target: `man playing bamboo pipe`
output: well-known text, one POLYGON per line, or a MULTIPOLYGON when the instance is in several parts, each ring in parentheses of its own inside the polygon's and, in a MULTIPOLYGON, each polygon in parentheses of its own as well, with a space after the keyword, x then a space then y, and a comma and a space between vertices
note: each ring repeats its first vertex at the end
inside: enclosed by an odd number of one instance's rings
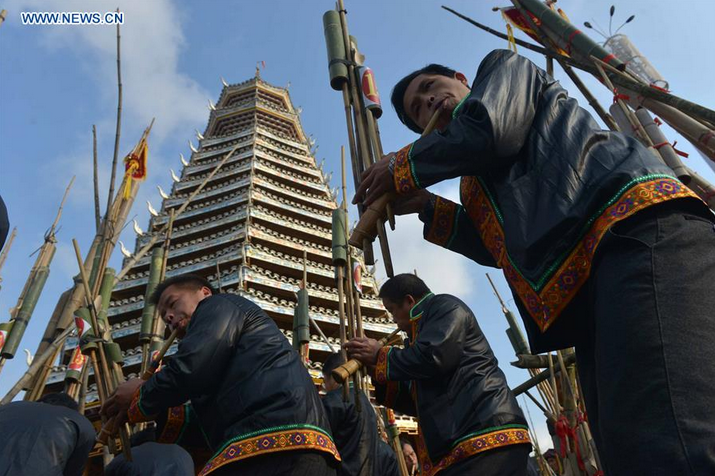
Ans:
POLYGON ((133 423, 150 420, 152 416, 190 400, 210 445, 216 453, 200 474, 218 475, 333 475, 339 459, 318 394, 310 377, 296 353, 270 317, 251 301, 232 294, 216 294, 207 280, 195 274, 169 278, 159 285, 152 297, 163 320, 172 328, 181 328, 178 350, 161 370, 145 382, 136 379, 123 383, 103 406, 102 411, 106 416, 127 419, 133 423))
MULTIPOLYGON (((379 469, 382 463, 380 459, 380 440, 377 428, 376 414, 369 399, 362 390, 358 392, 361 407, 359 411, 355 404, 355 393, 351 387, 347 403, 343 398, 342 386, 333 379, 330 372, 346 362, 340 353, 332 353, 324 362, 322 370, 324 387, 327 393, 322 400, 331 428, 334 439, 341 456, 341 466, 337 474, 344 476, 383 476, 379 469)), ((394 452, 390 451, 394 460, 394 452)))
POLYGON ((354 199, 367 205, 386 192, 397 191, 396 214, 420 213, 426 239, 484 265, 503 268, 529 336, 533 353, 576 346, 579 373, 590 422, 606 474, 715 474, 715 417, 710 400, 715 392, 715 312, 715 236, 712 212, 654 155, 634 139, 602 129, 555 80, 524 58, 507 51, 494 51, 484 59, 470 88, 465 76, 441 65, 431 65, 406 77, 393 89, 392 102, 402 122, 418 134, 435 111, 442 111, 436 131, 387 156, 366 171, 354 199), (454 177, 461 177, 461 206, 427 192, 426 187, 454 177))
POLYGON ((450 294, 434 295, 420 278, 412 274, 400 274, 386 281, 379 294, 398 327, 410 336, 403 349, 396 347, 381 347, 377 340, 366 338, 355 338, 344 344, 350 355, 372 369, 377 401, 397 411, 418 417, 420 434, 417 450, 422 476, 442 475, 519 476, 526 475, 527 460, 531 447, 524 417, 471 310, 460 300, 450 294))

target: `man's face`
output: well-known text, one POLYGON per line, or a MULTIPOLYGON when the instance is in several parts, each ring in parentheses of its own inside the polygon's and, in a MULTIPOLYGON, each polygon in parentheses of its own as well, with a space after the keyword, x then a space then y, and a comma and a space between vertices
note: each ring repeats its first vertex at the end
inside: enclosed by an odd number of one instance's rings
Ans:
POLYGON ((406 113, 420 128, 424 129, 437 109, 441 109, 440 119, 437 123, 437 129, 444 129, 451 119, 452 112, 457 105, 470 91, 466 78, 462 73, 456 73, 454 77, 431 74, 421 74, 411 81, 406 90, 403 101, 403 106, 406 113))
POLYGON ((547 462, 553 471, 557 474, 559 474, 560 469, 559 464, 556 458, 555 457, 551 457, 546 459, 547 462))
POLYGON ((210 289, 206 287, 202 287, 198 289, 186 286, 178 285, 171 285, 162 293, 157 306, 161 318, 172 331, 178 328, 179 332, 178 338, 182 338, 185 334, 191 318, 199 302, 211 295, 210 289))
POLYGON ((412 446, 408 443, 404 443, 402 446, 404 456, 408 471, 408 472, 412 472, 414 468, 416 468, 418 461, 417 456, 412 446))
POLYGON ((395 302, 388 298, 383 298, 382 301, 385 308, 390 314, 400 330, 409 333, 410 331, 410 311, 415 304, 415 300, 411 295, 407 295, 401 302, 395 302))

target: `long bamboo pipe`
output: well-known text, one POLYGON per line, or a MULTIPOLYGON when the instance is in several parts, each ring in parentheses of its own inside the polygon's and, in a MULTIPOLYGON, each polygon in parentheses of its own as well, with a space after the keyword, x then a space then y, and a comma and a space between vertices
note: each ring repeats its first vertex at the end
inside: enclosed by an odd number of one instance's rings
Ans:
MULTIPOLYGON (((351 359, 344 364, 338 367, 331 372, 332 377, 339 383, 342 384, 364 366, 362 363, 356 359, 351 359)), ((387 336, 379 340, 381 347, 385 346, 393 340, 397 336, 401 329, 397 328, 387 336)))
MULTIPOLYGON (((391 192, 383 195, 365 209, 359 221, 355 227, 349 240, 349 244, 356 247, 361 248, 364 240, 373 241, 377 234, 377 223, 385 217, 387 205, 398 196, 395 192, 391 192)), ((440 107, 432 116, 420 137, 424 137, 433 131, 443 111, 440 107)))

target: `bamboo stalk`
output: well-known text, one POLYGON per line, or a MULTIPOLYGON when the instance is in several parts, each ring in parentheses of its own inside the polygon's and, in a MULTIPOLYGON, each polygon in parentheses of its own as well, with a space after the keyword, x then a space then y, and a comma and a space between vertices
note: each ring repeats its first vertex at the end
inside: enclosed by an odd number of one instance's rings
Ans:
MULTIPOLYGON (((646 85, 630 78, 623 73, 610 75, 613 82, 619 86, 632 89, 643 96, 673 107, 692 116, 710 123, 715 122, 715 111, 661 90, 646 85)), ((518 39, 514 39, 517 44, 532 51, 561 60, 570 65, 587 72, 597 77, 598 73, 594 67, 581 62, 518 39)), ((468 17, 457 12, 443 5, 442 8, 483 30, 503 39, 509 39, 506 35, 483 25, 468 17)))
MULTIPOLYGON (((519 385, 513 388, 512 391, 516 397, 525 391, 535 386, 539 383, 549 379, 551 375, 552 371, 548 369, 546 371, 542 372, 519 385)), ((563 358, 567 366, 575 362, 575 354, 571 354, 563 358)), ((553 371, 557 373, 561 371, 561 367, 559 365, 555 365, 553 371)))
MULTIPOLYGON (((6 260, 15 238, 17 234, 17 227, 14 227, 12 231, 8 240, 3 248, 0 254, 0 270, 1 270, 6 260)), ((0 278, 0 282, 2 281, 0 278)))
MULTIPOLYGON (((614 131, 619 131, 618 127, 614 120, 605 110, 591 93, 585 85, 568 64, 556 56, 555 58, 559 64, 582 93, 594 110, 609 128, 614 131)), ((515 6, 520 12, 542 44, 546 49, 556 53, 558 50, 549 38, 534 22, 528 12, 521 4, 519 0, 512 0, 515 6)))
MULTIPOLYGON (((112 392, 115 386, 112 383, 112 374, 110 373, 103 340, 97 341, 97 350, 91 349, 90 355, 95 371, 95 380, 102 405, 106 400, 108 394, 112 392), (97 362, 97 354, 99 354, 99 362, 97 362)), ((85 271, 80 250, 76 239, 72 240, 80 272, 81 282, 85 292, 85 297, 95 333, 98 337, 101 335, 97 313, 89 287, 89 283, 85 271)), ((122 451, 128 462, 132 460, 128 431, 126 427, 120 428, 120 438, 122 442, 122 451)))
MULTIPOLYGON (((111 175, 107 203, 107 214, 111 206, 114 195, 114 186, 119 149, 119 144, 121 132, 122 99, 121 63, 120 34, 120 26, 118 22, 116 28, 117 50, 117 74, 118 96, 117 118, 115 139, 111 175)), ((118 8, 116 12, 120 12, 118 8)))
POLYGON ((74 330, 74 326, 70 326, 57 336, 57 337, 40 356, 35 356, 31 365, 25 373, 7 393, 0 403, 1 406, 12 401, 15 397, 34 377, 46 360, 50 358, 63 343, 66 337, 74 330))
POLYGON ((97 234, 100 230, 101 224, 101 216, 99 200, 98 170, 97 140, 96 129, 96 125, 92 125, 93 143, 93 175, 94 197, 95 216, 96 230, 97 234))

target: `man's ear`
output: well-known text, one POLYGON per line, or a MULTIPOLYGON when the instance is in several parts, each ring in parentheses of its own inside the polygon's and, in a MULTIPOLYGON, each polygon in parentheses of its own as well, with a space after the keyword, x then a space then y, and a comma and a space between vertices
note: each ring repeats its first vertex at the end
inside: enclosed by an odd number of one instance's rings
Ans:
POLYGON ((201 291, 204 297, 208 297, 212 295, 212 293, 210 289, 208 287, 204 286, 201 289, 201 291))
POLYGON ((409 308, 411 309, 416 303, 417 302, 413 296, 408 294, 408 295, 405 296, 405 303, 408 304, 409 308))
POLYGON ((469 87, 469 85, 468 81, 466 77, 463 73, 459 72, 456 72, 454 78, 461 82, 461 83, 467 87, 469 87))

